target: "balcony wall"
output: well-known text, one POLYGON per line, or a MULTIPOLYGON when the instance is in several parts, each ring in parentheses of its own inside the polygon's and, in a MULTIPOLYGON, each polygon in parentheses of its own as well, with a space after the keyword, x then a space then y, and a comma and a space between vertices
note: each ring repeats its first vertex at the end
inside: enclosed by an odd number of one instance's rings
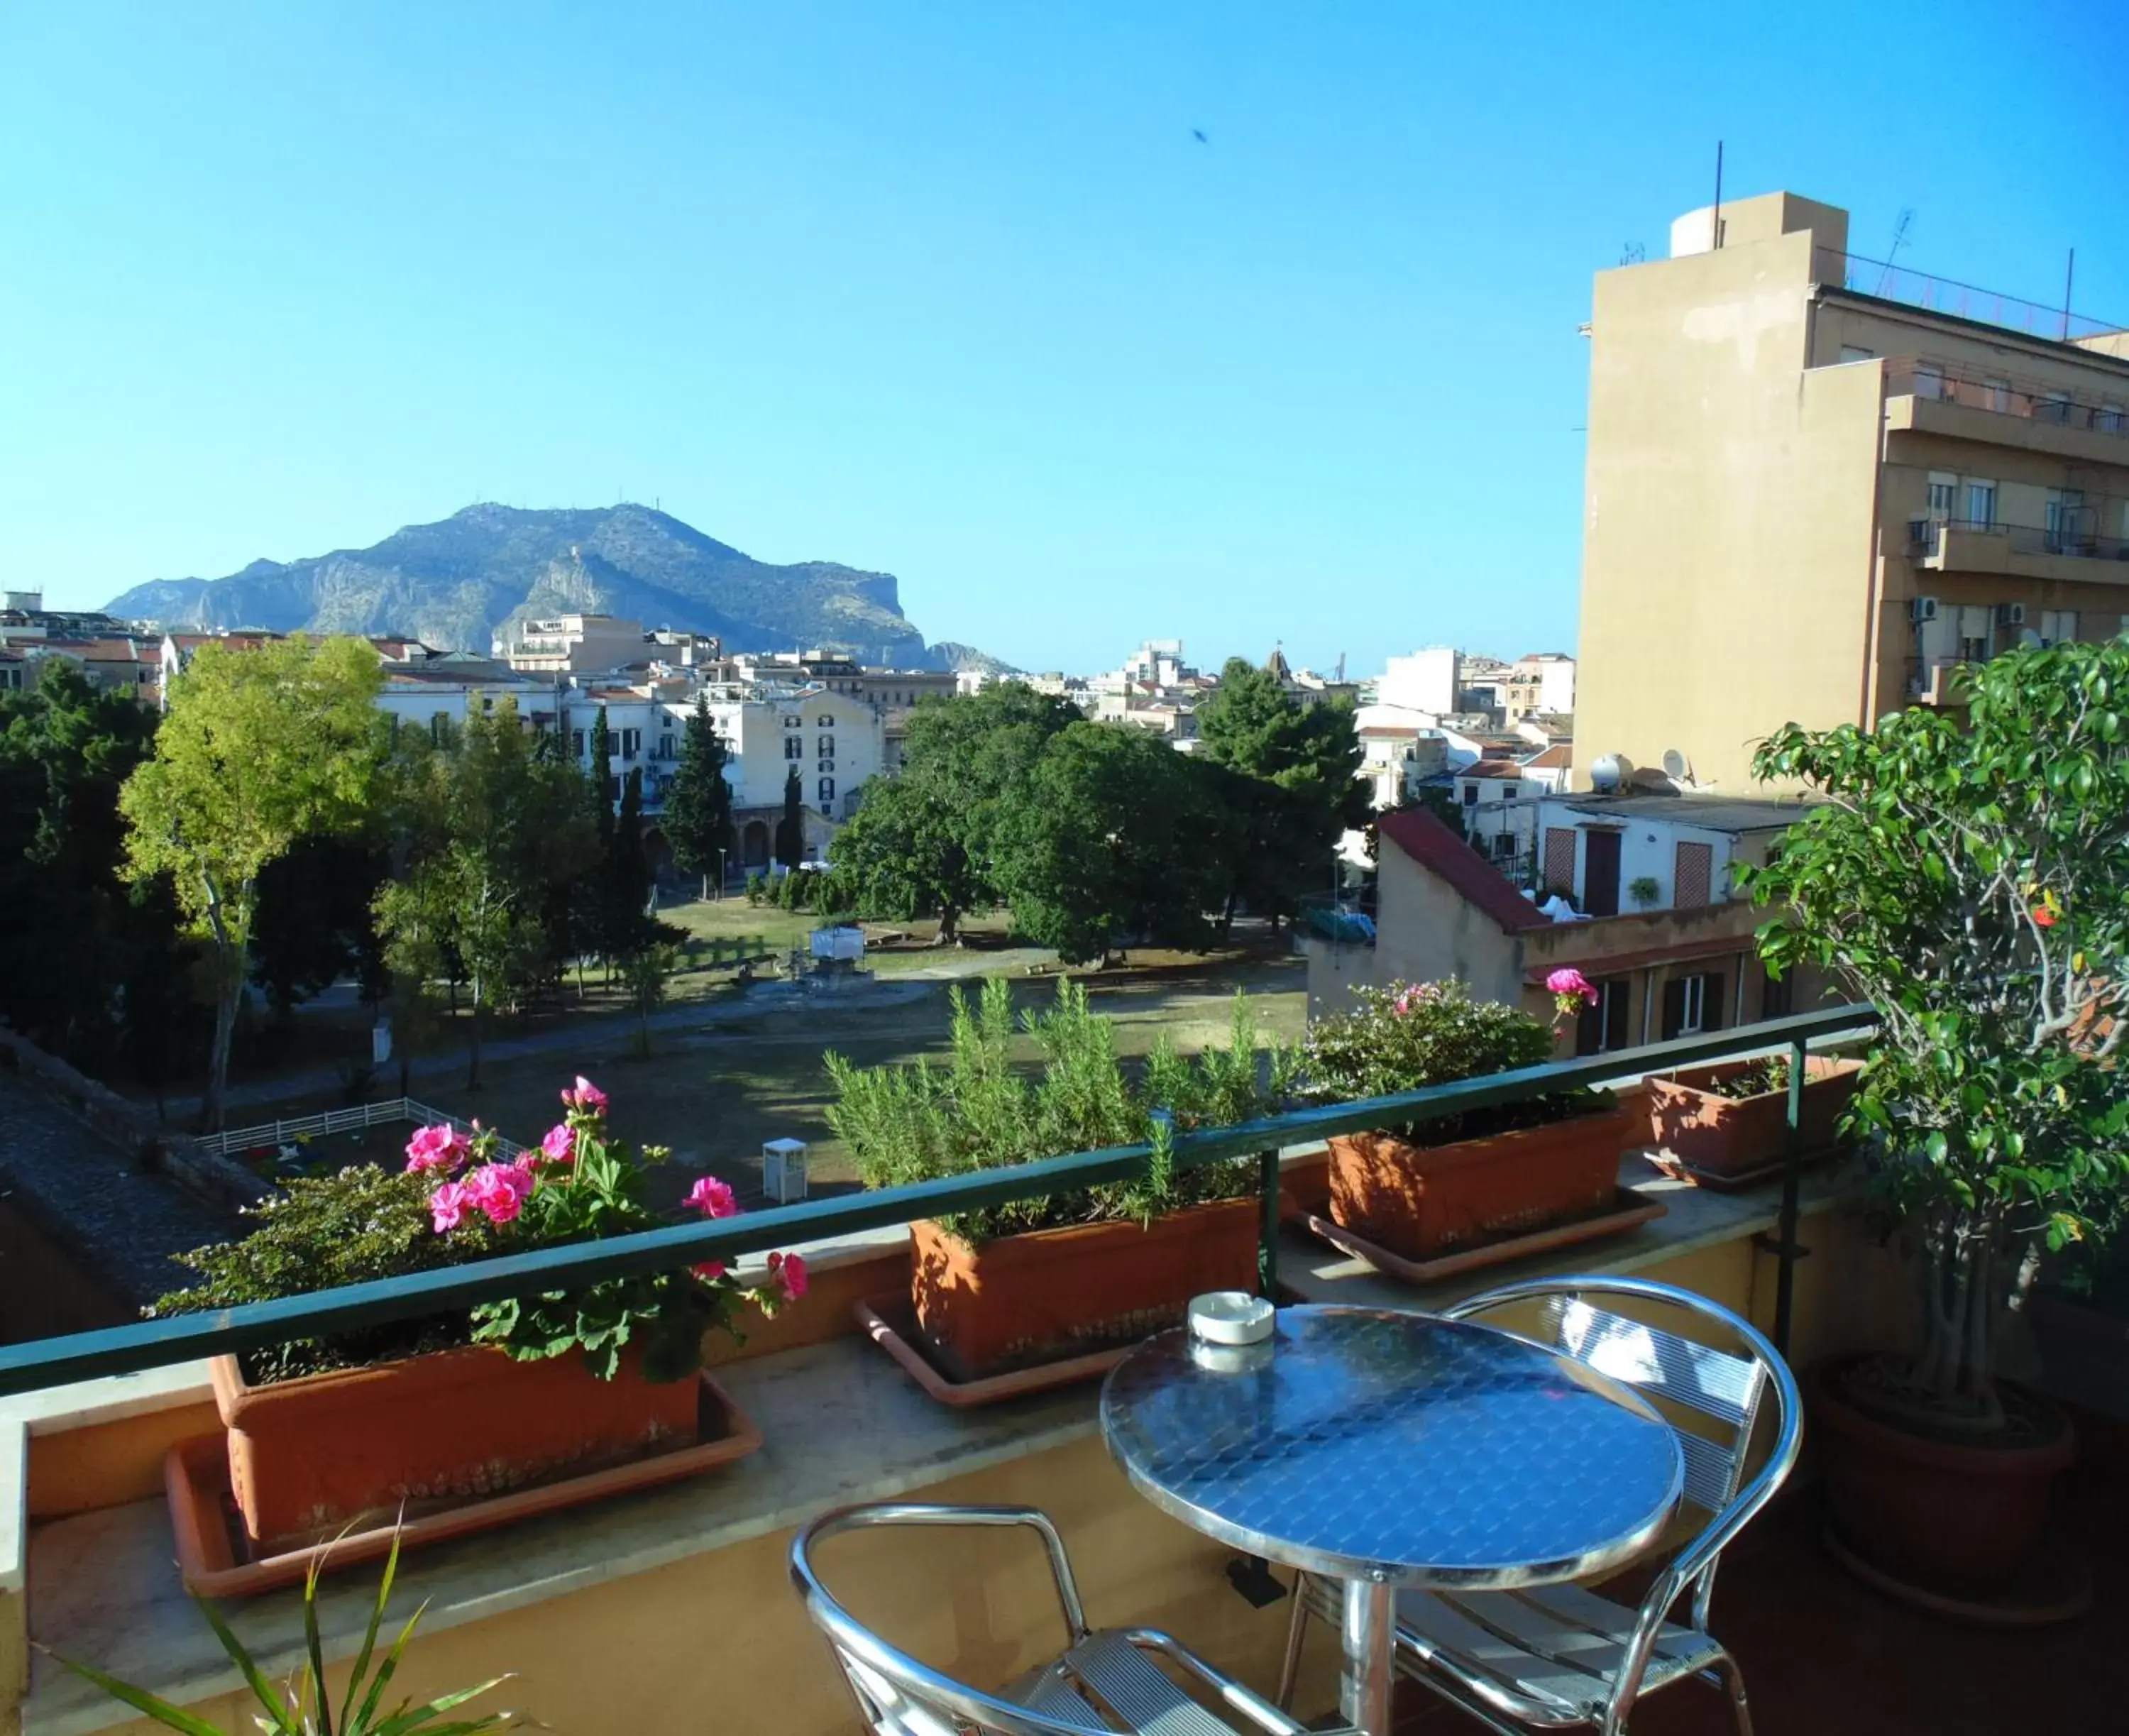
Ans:
MULTIPOLYGON (((398 1685, 422 1698, 511 1670, 517 1677, 493 1699, 574 1736, 626 1736, 679 1730, 845 1736, 856 1729, 851 1706, 787 1578, 784 1554, 794 1525, 839 1502, 889 1495, 1038 1505, 1058 1518, 1097 1624, 1155 1623, 1261 1689, 1271 1685, 1288 1606, 1252 1610, 1224 1581, 1229 1552, 1160 1514, 1131 1490, 1098 1440, 1092 1386, 970 1414, 935 1408, 845 1327, 849 1296, 899 1269, 900 1244, 890 1236, 818 1262, 819 1290, 726 1372, 733 1391, 763 1425, 768 1444, 755 1458, 689 1483, 408 1555, 395 1606, 434 1600, 398 1685)), ((33 1512, 62 1505, 31 1536, 26 1581, 36 1637, 169 1694, 229 1730, 249 1727, 247 1705, 178 1586, 155 1476, 162 1445, 202 1425, 197 1368, 39 1395, 28 1492, 33 1512)), ((1061 1644, 1045 1569, 1023 1539, 877 1535, 839 1539, 822 1557, 826 1573, 860 1617, 955 1673, 994 1683, 1061 1644)), ((1553 1270, 1627 1270, 1698 1290, 1769 1323, 1776 1266, 1750 1238, 1775 1221, 1771 1191, 1723 1197, 1655 1181, 1671 1214, 1631 1236, 1548 1258, 1553 1270)), ((1808 1181, 1793 1338, 1797 1361, 1898 1337, 1900 1276, 1851 1217, 1837 1183, 1808 1181)), ((1312 1243, 1288 1240, 1281 1270, 1309 1298, 1436 1306, 1539 1261, 1419 1291, 1400 1290, 1312 1243)), ((40 1658, 20 1720, 31 1736, 154 1729, 40 1658)), ((324 1605, 329 1659, 353 1653, 373 1575, 359 1570, 331 1581, 324 1605)), ((225 1607, 241 1633, 271 1653, 297 1633, 297 1597, 279 1594, 225 1607)), ((1329 1705, 1329 1647, 1318 1639, 1300 1704, 1305 1713, 1329 1705)), ((13 1643, 0 1647, 0 1676, 21 1661, 22 1578, 9 1582, 13 1643)), ((1650 1172, 1629 1158, 1627 1177, 1650 1185, 1650 1172)))

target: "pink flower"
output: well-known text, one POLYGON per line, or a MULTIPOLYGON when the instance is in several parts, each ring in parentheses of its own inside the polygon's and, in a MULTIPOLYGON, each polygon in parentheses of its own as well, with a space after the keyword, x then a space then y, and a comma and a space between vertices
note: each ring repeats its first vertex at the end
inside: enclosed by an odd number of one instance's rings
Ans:
POLYGON ((548 1161, 567 1166, 574 1161, 577 1133, 564 1122, 552 1127, 542 1138, 541 1150, 548 1161))
POLYGON ((574 1089, 564 1089, 560 1095, 562 1103, 567 1107, 594 1115, 604 1115, 608 1100, 607 1095, 583 1075, 576 1075, 574 1089))
POLYGON ((740 1210, 734 1190, 729 1185, 713 1176, 705 1176, 696 1181, 683 1202, 710 1219, 723 1218, 738 1214, 740 1210))
POLYGON ((437 1188, 430 1199, 434 1233, 444 1234, 456 1228, 466 1209, 475 1202, 468 1187, 456 1182, 445 1182, 437 1188))
POLYGON ((712 1261, 697 1265, 691 1269, 694 1276, 706 1282, 713 1282, 725 1276, 729 1268, 722 1261, 712 1261))
POLYGON ((525 1199, 532 1192, 535 1183, 531 1165, 521 1161, 515 1164, 489 1163, 471 1172, 466 1178, 465 1189, 469 1203, 485 1214, 497 1226, 506 1224, 518 1218, 525 1199))
POLYGON ((1577 969, 1569 967, 1554 971, 1546 977, 1545 985, 1549 993, 1563 999, 1571 996, 1579 1000, 1593 1003, 1599 999, 1598 992, 1577 969))
POLYGON ((798 1300, 807 1293, 808 1281, 806 1262, 801 1256, 773 1252, 768 1257, 767 1263, 769 1277, 779 1284, 787 1301, 798 1300))
POLYGON ((406 1171, 412 1173, 431 1170, 455 1171, 463 1162, 471 1147, 466 1137, 448 1124, 442 1123, 420 1128, 407 1145, 406 1171))

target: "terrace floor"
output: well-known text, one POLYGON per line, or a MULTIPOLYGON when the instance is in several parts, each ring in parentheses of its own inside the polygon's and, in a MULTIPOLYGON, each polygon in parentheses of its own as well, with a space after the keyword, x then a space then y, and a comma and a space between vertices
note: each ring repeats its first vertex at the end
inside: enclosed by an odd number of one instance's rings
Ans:
MULTIPOLYGON (((2093 1736, 2129 1727, 2118 1683, 2118 1661, 2129 1654, 2129 1454, 2117 1449, 2074 1471, 2058 1493, 2058 1514, 2096 1571, 2096 1603, 2088 1617, 2063 1626, 2022 1632, 1956 1624, 1899 1605, 1855 1580, 1831 1558, 1820 1540, 1824 1511, 1816 1490, 1807 1490, 1762 1517, 1727 1552, 1713 1604, 1712 1625, 1741 1663, 1760 1736, 2093 1736)), ((1730 1736, 1735 1727, 1722 1700, 1688 1682, 1659 1693, 1633 1714, 1631 1736, 1730 1736)), ((1455 1736, 1479 1726, 1409 1683, 1402 1688, 1400 1736, 1455 1736)))

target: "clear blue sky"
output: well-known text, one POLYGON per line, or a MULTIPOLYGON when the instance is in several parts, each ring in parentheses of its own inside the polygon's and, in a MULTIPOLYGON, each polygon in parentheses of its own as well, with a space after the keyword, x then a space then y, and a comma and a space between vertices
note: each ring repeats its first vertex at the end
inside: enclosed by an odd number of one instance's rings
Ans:
POLYGON ((531 506, 650 500, 764 560, 826 557, 895 572, 916 624, 1036 666, 1108 667, 1143 636, 1183 635, 1200 661, 1271 647, 1320 666, 1450 640, 1507 653, 1570 644, 1575 621, 1589 276, 1637 241, 1660 256, 1672 217, 1709 198, 1714 140, 1726 137, 1733 196, 1784 188, 1850 207, 1855 250, 1882 254, 1901 207, 1917 212, 1903 263, 2046 301, 2077 246, 2079 309, 2129 322, 2129 241, 2119 174, 2129 160, 2129 9, 2087 4, 1722 7, 1178 4, 383 5, 166 6, 0 0, 0 501, 5 584, 43 584, 55 605, 93 606, 132 583, 360 545, 484 498, 531 506))

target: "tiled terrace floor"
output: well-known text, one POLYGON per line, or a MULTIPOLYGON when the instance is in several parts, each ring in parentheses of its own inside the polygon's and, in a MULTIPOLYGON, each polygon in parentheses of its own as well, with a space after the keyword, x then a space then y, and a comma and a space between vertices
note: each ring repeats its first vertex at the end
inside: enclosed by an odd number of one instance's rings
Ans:
MULTIPOLYGON (((2089 1736, 2129 1730, 2119 1664, 2129 1656, 2129 1454, 2076 1470, 2059 1492, 2058 1522, 2096 1568, 2095 1608, 2074 1624, 2027 1632, 1985 1629, 1936 1619, 1888 1600, 1848 1576, 1820 1543, 1822 1509, 1814 1491, 1768 1514, 1727 1554, 1713 1606, 1712 1625, 1742 1664, 1759 1736, 2089 1736)), ((1734 1727, 1724 1703, 1712 1692, 1685 1682, 1651 1698, 1631 1719, 1631 1736, 1729 1736, 1734 1727)), ((1479 1726, 1407 1685, 1400 1736, 1451 1736, 1479 1726)))

